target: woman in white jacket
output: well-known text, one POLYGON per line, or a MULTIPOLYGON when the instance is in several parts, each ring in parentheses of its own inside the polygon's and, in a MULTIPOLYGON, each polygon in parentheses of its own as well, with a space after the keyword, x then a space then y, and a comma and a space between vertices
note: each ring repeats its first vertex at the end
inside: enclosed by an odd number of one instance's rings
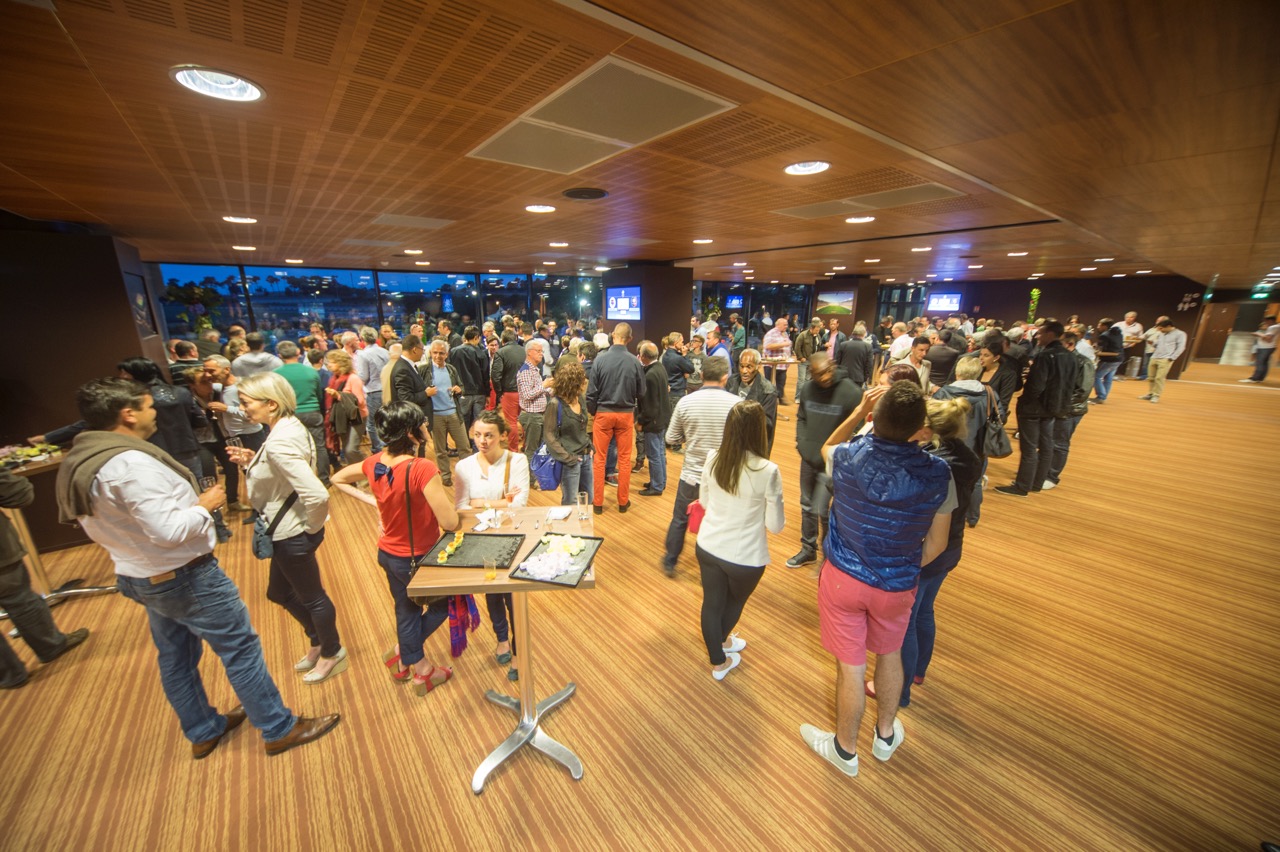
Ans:
POLYGON ((328 518, 328 493, 315 472, 316 448, 306 426, 294 414, 297 398, 286 380, 274 372, 251 375, 238 384, 241 407, 252 421, 269 427, 269 436, 259 450, 228 448, 234 462, 246 465, 245 476, 250 503, 269 525, 280 518, 271 536, 274 550, 270 563, 267 599, 281 606, 300 623, 311 645, 295 666, 307 684, 319 683, 347 669, 347 651, 341 644, 336 624, 336 610, 322 583, 316 552, 324 538, 324 526, 328 518), (294 492, 298 496, 286 507, 294 492))
POLYGON ((700 501, 706 512, 698 532, 696 554, 699 562, 704 596, 701 614, 701 626, 715 680, 720 680, 741 661, 740 654, 747 642, 732 633, 748 599, 762 577, 769 558, 766 529, 776 535, 785 525, 781 478, 778 466, 767 459, 766 412, 756 401, 744 400, 729 410, 721 447, 708 453, 701 482, 700 501))

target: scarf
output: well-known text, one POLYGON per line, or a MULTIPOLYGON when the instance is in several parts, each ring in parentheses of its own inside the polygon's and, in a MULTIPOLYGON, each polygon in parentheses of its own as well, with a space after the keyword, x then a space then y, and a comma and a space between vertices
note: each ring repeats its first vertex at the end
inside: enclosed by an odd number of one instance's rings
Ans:
POLYGON ((481 623, 480 617, 473 594, 450 596, 448 602, 450 638, 450 651, 452 657, 459 658, 468 645, 467 630, 474 631, 481 623))
POLYGON ((131 450, 144 453, 163 463, 191 484, 193 490, 199 493, 197 483, 190 470, 156 445, 136 437, 109 431, 88 430, 78 435, 59 468, 56 484, 56 501, 58 506, 60 523, 74 524, 77 517, 93 515, 90 489, 101 468, 118 454, 131 450))

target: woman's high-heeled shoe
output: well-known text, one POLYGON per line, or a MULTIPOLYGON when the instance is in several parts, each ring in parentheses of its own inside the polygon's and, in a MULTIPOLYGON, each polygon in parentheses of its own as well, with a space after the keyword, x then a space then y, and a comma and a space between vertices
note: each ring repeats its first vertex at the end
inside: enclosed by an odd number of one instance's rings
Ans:
POLYGON ((415 694, 421 697, 450 680, 454 673, 452 668, 433 666, 424 677, 414 673, 412 678, 415 694))
POLYGON ((320 674, 313 670, 303 676, 303 681, 309 685, 315 685, 323 682, 332 677, 346 670, 348 666, 347 652, 344 645, 334 658, 336 662, 332 668, 324 674, 320 674))
POLYGON ((397 647, 390 650, 384 654, 383 660, 389 671, 392 678, 397 682, 403 684, 409 682, 413 673, 411 667, 400 668, 400 655, 397 647))
POLYGON ((299 660, 294 666, 294 670, 297 672, 308 672, 315 668, 316 660, 311 658, 310 653, 299 660))

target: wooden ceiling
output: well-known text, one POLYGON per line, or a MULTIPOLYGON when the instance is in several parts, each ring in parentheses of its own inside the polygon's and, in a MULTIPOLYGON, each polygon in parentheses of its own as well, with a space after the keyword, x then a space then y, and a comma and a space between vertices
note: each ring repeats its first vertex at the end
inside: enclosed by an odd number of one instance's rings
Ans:
POLYGON ((906 280, 1022 278, 1038 272, 1055 278, 1174 273, 1208 284, 1248 286, 1280 265, 1280 59, 1280 16, 1271 0, 982 0, 600 0, 468 0, 58 0, 0 1, 0 105, 7 129, 0 139, 0 207, 29 218, 88 223, 138 246, 147 261, 272 264, 299 257, 310 266, 363 267, 434 271, 573 272, 633 260, 676 260, 702 279, 808 283, 836 270, 906 280), (467 153, 610 55, 658 72, 738 105, 726 112, 568 175, 470 158, 467 153), (778 211, 931 184, 950 188, 957 196, 876 209, 872 224, 847 224, 843 213, 807 218, 778 211), (265 100, 241 105, 201 97, 172 83, 169 68, 187 63, 235 72, 264 87, 265 100), (792 177, 783 166, 816 158, 833 163, 825 174, 792 177), (586 185, 610 192, 602 201, 570 201, 561 192, 586 185), (257 225, 228 225, 223 215, 253 216, 257 225), (552 215, 524 212, 534 202, 556 205, 552 215))

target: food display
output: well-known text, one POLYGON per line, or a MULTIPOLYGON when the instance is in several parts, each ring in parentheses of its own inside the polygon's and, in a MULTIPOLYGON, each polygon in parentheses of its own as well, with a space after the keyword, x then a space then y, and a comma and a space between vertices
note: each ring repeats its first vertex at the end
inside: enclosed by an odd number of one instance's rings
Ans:
POLYGON ((511 578, 573 586, 577 585, 590 567, 592 561, 603 540, 597 537, 549 534, 543 536, 536 547, 516 569, 509 574, 511 578))
POLYGON ((0 466, 7 469, 45 460, 52 454, 60 451, 58 446, 42 443, 34 446, 14 445, 0 447, 0 466))
POLYGON ((505 570, 511 566, 515 556, 525 539, 524 534, 469 534, 459 531, 455 533, 446 532, 428 553, 423 562, 428 565, 452 568, 483 568, 485 559, 492 559, 497 566, 505 570))
POLYGON ((464 533, 461 531, 457 531, 452 539, 439 554, 437 557, 438 564, 446 564, 448 561, 462 544, 464 540, 464 533))

